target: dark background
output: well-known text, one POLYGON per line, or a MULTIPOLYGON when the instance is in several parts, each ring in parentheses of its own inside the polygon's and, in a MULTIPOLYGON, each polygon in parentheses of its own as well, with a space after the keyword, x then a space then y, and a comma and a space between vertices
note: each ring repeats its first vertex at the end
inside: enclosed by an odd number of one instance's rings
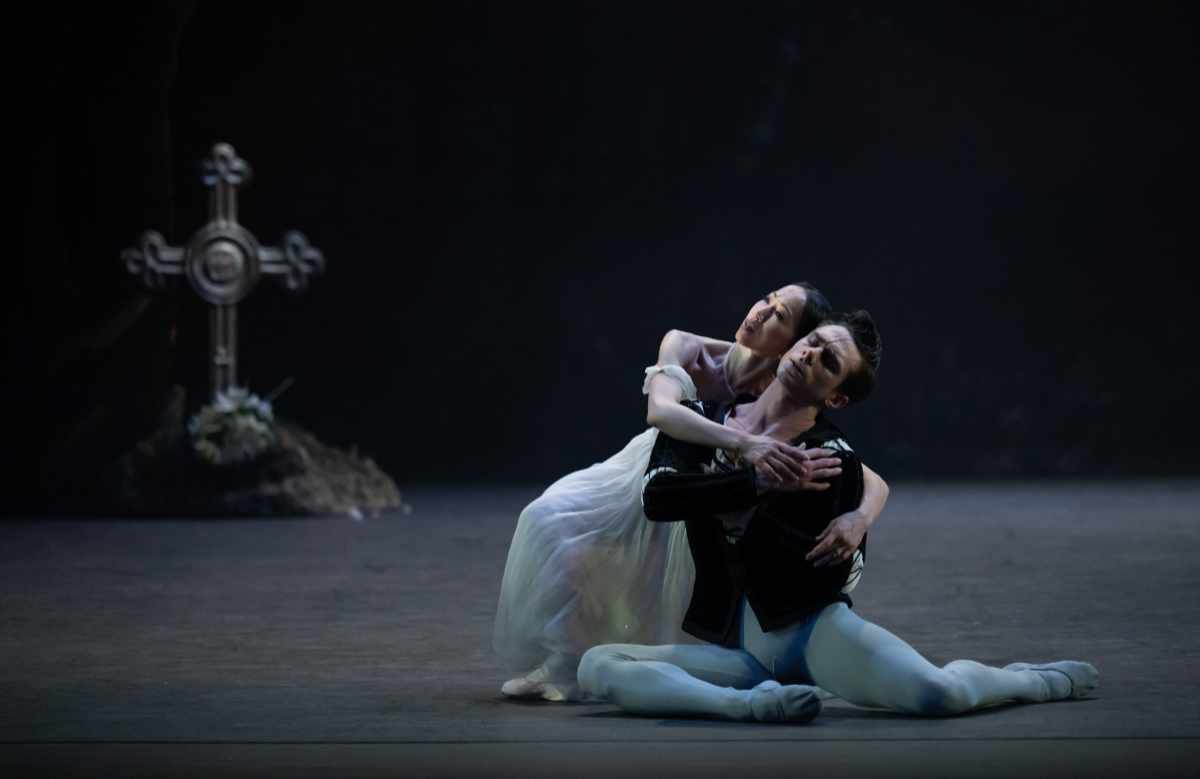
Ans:
POLYGON ((146 302, 117 259, 143 228, 157 227, 179 246, 207 217, 196 165, 215 141, 230 141, 256 172, 241 196, 240 220, 266 244, 297 226, 326 254, 329 271, 299 298, 264 283, 240 308, 241 377, 260 395, 293 376, 275 412, 303 423, 330 443, 358 446, 404 485, 422 482, 543 482, 612 454, 644 426, 641 375, 670 327, 729 338, 750 304, 766 290, 803 278, 818 284, 838 307, 871 309, 886 341, 878 394, 838 418, 868 463, 889 478, 1090 478, 1195 474, 1200 463, 1195 334, 1195 26, 1181 4, 1121 11, 1083 2, 1010 4, 993 14, 955 7, 812 6, 800 3, 419 3, 390 11, 344 4, 156 4, 117 15, 40 10, 20 85, 31 196, 23 225, 23 261, 6 333, 10 379, 5 400, 32 430, 7 455, 29 485, 81 478, 147 432, 171 382, 184 382, 195 405, 206 395, 207 312, 187 287, 146 302))

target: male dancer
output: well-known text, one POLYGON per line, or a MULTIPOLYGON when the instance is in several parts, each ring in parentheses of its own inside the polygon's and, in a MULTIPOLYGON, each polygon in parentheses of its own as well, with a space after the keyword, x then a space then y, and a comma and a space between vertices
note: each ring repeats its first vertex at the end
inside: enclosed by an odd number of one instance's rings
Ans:
POLYGON ((792 348, 779 363, 776 379, 757 401, 743 406, 699 408, 716 421, 791 442, 837 450, 843 467, 829 471, 831 488, 820 492, 784 492, 758 481, 753 469, 728 460, 723 453, 659 435, 642 490, 646 517, 652 521, 685 521, 696 569, 695 586, 683 629, 711 644, 651 646, 613 644, 594 647, 583 656, 578 673, 581 689, 633 713, 655 716, 706 716, 742 720, 807 722, 821 710, 814 684, 852 703, 921 715, 953 715, 1001 702, 1041 702, 1087 695, 1098 687, 1098 671, 1088 663, 1067 661, 1034 666, 1020 663, 1000 669, 961 659, 938 669, 895 635, 854 615, 842 590, 852 561, 846 553, 834 565, 818 566, 805 559, 832 518, 857 504, 862 490, 862 466, 840 433, 821 413, 863 399, 873 387, 880 354, 879 333, 869 315, 862 311, 828 320, 792 348))

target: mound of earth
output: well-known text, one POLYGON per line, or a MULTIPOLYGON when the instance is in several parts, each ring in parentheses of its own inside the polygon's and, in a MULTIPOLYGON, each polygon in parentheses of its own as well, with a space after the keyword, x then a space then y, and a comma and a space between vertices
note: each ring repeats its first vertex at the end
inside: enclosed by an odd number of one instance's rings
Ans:
POLYGON ((405 508, 395 482, 369 458, 324 444, 296 423, 276 419, 274 445, 253 461, 229 465, 213 465, 200 460, 192 449, 185 425, 185 392, 176 386, 157 430, 121 459, 112 477, 114 510, 121 514, 164 516, 259 516, 348 515, 358 517, 405 508))

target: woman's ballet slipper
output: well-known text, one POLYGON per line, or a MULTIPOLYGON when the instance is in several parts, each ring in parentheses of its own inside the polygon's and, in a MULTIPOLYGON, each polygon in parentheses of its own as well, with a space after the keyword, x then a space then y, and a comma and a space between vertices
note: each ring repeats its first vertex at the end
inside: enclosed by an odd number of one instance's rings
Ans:
POLYGON ((552 674, 546 663, 523 676, 514 678, 502 684, 501 694, 511 699, 531 700, 538 699, 554 702, 565 702, 581 700, 582 696, 578 683, 563 681, 552 681, 552 674))
POLYGON ((546 684, 544 680, 535 680, 530 676, 515 677, 507 681, 501 686, 501 694, 508 698, 519 699, 536 699, 542 697, 546 684))

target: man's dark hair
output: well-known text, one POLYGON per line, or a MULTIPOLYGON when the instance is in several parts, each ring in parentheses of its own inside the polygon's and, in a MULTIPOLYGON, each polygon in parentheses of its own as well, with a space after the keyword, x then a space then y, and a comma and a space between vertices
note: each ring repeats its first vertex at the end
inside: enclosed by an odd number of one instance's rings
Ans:
POLYGON ((842 326, 849 332, 862 358, 861 367, 847 375, 838 388, 853 403, 858 402, 867 397, 874 389, 881 356, 881 339, 879 330, 868 311, 860 309, 849 313, 833 314, 821 322, 821 326, 830 325, 842 326))
POLYGON ((806 294, 806 300, 803 310, 799 316, 791 345, 793 345, 821 324, 833 314, 832 308, 827 298, 820 290, 810 283, 805 281, 800 281, 793 284, 804 289, 806 294))

